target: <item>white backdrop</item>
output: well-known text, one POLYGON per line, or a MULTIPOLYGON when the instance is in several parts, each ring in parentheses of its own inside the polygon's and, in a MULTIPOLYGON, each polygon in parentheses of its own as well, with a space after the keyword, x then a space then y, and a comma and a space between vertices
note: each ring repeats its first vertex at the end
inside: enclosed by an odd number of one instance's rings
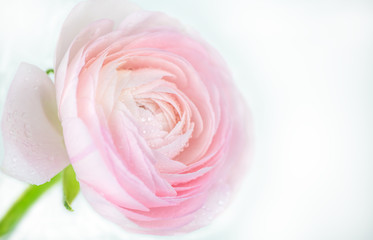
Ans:
MULTIPOLYGON (((153 239, 208 240, 212 239, 253 240, 281 239, 292 240, 335 240, 373 240, 373 15, 373 2, 354 0, 346 1, 316 0, 284 1, 268 0, 247 1, 243 0, 190 0, 186 1, 164 0, 133 0, 146 9, 164 11, 196 29, 214 46, 222 53, 232 69, 236 82, 250 105, 255 125, 255 156, 250 170, 240 192, 230 208, 210 226, 182 237, 157 237, 128 234, 117 226, 103 219, 90 209, 81 195, 74 204, 75 212, 67 212, 62 205, 62 195, 59 188, 54 189, 37 203, 8 240, 50 239, 54 240, 107 239, 136 240, 153 239)), ((3 105, 7 89, 18 65, 22 61, 34 64, 43 69, 52 67, 54 50, 59 30, 65 17, 78 0, 0 0, 0 111, 3 105)), ((0 173, 0 216, 27 186, 0 173)))

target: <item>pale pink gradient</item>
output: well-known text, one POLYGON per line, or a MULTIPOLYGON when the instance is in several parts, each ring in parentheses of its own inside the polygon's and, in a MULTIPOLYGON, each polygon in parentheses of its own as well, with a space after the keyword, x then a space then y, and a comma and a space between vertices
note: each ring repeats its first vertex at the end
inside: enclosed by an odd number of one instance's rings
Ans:
POLYGON ((4 144, 5 155, 1 166, 3 171, 9 175, 32 184, 41 184, 48 181, 70 163, 64 146, 61 126, 57 116, 57 109, 55 97, 55 89, 52 82, 45 72, 30 64, 22 63, 19 67, 16 75, 9 90, 3 114, 2 123, 2 133, 4 144))
MULTIPOLYGON (((228 202, 219 207, 216 202, 228 192, 232 192, 245 169, 251 142, 247 134, 251 124, 245 104, 233 84, 230 73, 220 55, 191 30, 164 14, 144 11, 125 0, 92 0, 83 2, 73 9, 63 26, 56 53, 56 78, 55 87, 59 117, 63 130, 64 140, 68 154, 82 188, 83 193, 94 208, 105 217, 127 229, 138 232, 162 235, 192 231, 209 223, 203 213, 206 208, 212 210, 214 218, 228 202)), ((55 167, 61 170, 66 164, 66 157, 62 158, 55 167)), ((45 164, 32 158, 23 160, 31 164, 45 164)), ((50 168, 51 172, 56 173, 56 169, 50 168)))

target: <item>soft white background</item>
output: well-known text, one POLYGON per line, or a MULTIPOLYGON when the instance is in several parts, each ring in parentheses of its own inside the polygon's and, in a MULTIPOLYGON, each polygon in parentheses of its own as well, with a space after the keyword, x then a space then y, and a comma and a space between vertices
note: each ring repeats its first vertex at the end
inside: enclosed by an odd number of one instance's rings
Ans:
MULTIPOLYGON (((231 68, 236 82, 250 105, 255 125, 255 157, 242 189, 229 209, 209 227, 181 237, 160 237, 131 235, 103 219, 90 209, 81 195, 74 204, 75 212, 67 212, 62 205, 60 188, 56 188, 38 202, 10 238, 10 240, 43 239, 59 240, 66 239, 122 239, 189 239, 238 239, 335 240, 373 240, 373 36, 373 2, 354 0, 347 1, 313 0, 291 1, 259 0, 255 1, 235 0, 190 0, 186 1, 166 0, 133 0, 146 9, 159 10, 178 18, 199 31, 225 57, 231 68)), ((19 63, 25 61, 45 69, 52 67, 54 48, 62 21, 78 0, 0 0, 0 101, 2 109, 7 89, 19 63)), ((0 214, 1 216, 27 185, 0 174, 0 214)))

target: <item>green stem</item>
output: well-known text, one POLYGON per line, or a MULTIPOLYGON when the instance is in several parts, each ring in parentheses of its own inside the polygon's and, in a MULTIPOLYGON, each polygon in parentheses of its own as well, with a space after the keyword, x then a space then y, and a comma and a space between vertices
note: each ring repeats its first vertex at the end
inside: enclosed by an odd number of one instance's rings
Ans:
POLYGON ((47 69, 46 72, 47 75, 52 74, 54 74, 54 69, 50 68, 52 69, 47 69))
POLYGON ((71 205, 74 200, 78 194, 80 190, 80 185, 78 181, 76 179, 76 175, 72 166, 73 165, 70 165, 64 169, 63 174, 63 184, 64 204, 65 208, 70 211, 73 211, 71 205))
POLYGON ((58 174, 48 182, 43 184, 39 186, 34 185, 30 185, 23 193, 8 211, 0 221, 0 237, 4 236, 15 228, 18 223, 37 199, 45 192, 55 184, 61 179, 61 174, 58 174))

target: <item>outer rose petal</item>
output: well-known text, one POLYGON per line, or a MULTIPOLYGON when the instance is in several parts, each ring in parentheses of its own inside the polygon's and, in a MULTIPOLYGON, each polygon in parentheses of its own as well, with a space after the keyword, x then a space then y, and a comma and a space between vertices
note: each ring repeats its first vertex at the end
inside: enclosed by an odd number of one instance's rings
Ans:
POLYGON ((82 2, 75 7, 71 12, 65 21, 61 31, 59 40, 57 45, 56 52, 56 60, 55 65, 56 71, 65 54, 68 50, 70 45, 73 40, 80 32, 80 31, 93 22, 98 20, 105 19, 109 19, 114 21, 115 25, 117 25, 130 14, 141 9, 131 2, 126 0, 92 0, 82 2))
POLYGON ((40 69, 30 64, 22 63, 19 68, 9 90, 4 110, 2 121, 2 132, 4 143, 5 153, 5 157, 2 163, 2 170, 9 175, 26 182, 33 184, 39 185, 44 183, 54 176, 70 163, 64 145, 60 123, 58 119, 54 85, 47 75, 40 69))
POLYGON ((180 218, 176 218, 171 221, 167 221, 163 222, 163 220, 146 222, 147 221, 137 221, 131 220, 121 212, 126 211, 118 206, 117 206, 106 200, 103 196, 99 194, 93 189, 84 183, 81 183, 81 189, 83 193, 87 200, 97 212, 106 218, 124 228, 138 233, 147 234, 167 235, 174 230, 174 233, 181 233, 196 229, 199 227, 192 226, 188 226, 188 228, 179 229, 178 230, 179 226, 185 225, 185 222, 189 222, 193 219, 193 215, 187 215, 180 218), (148 226, 139 226, 142 224, 148 226), (165 231, 166 228, 170 232, 165 231))

